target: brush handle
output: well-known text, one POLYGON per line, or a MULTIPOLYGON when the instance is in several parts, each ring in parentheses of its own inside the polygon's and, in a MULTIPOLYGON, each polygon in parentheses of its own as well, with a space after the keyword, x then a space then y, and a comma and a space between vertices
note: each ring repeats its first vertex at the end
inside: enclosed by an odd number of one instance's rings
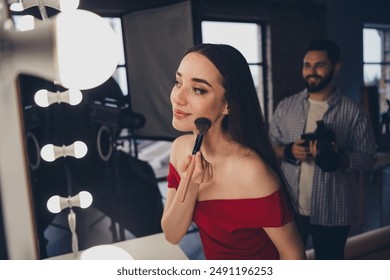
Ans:
POLYGON ((200 149, 202 144, 203 136, 205 135, 201 134, 198 134, 196 138, 196 140, 193 148, 192 155, 196 155, 196 154, 200 149))
POLYGON ((180 201, 183 202, 184 202, 186 195, 187 192, 189 187, 194 170, 195 166, 195 156, 192 156, 192 158, 189 166, 187 170, 186 176, 184 182, 184 184, 181 189, 181 196, 180 201))

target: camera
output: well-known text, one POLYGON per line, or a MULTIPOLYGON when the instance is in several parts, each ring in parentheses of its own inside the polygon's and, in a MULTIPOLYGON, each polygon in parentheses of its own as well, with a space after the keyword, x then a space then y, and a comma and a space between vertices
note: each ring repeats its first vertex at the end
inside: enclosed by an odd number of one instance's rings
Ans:
POLYGON ((314 133, 309 133, 303 134, 301 135, 301 139, 304 140, 304 143, 301 145, 305 147, 309 147, 310 140, 311 141, 315 141, 316 139, 315 133, 313 132, 314 133))
POLYGON ((95 100, 90 102, 89 107, 89 115, 90 121, 99 125, 96 142, 97 144, 97 151, 101 159, 105 161, 109 161, 112 155, 113 147, 119 143, 117 141, 120 136, 122 129, 141 129, 145 124, 145 118, 142 114, 132 111, 129 105, 116 99, 106 98, 103 100, 95 100))
POLYGON ((141 129, 145 124, 145 117, 141 114, 135 112, 131 110, 129 106, 125 104, 121 104, 118 100, 106 98, 102 101, 94 100, 90 105, 90 120, 94 122, 102 124, 115 128, 119 129, 123 128, 136 129, 141 129))
POLYGON ((339 167, 340 161, 340 153, 336 149, 335 144, 335 138, 333 130, 327 128, 322 120, 317 121, 317 128, 314 133, 307 133, 301 135, 301 139, 303 139, 306 141, 302 144, 308 148, 310 141, 317 141, 316 147, 317 151, 315 161, 316 165, 320 167, 322 171, 327 172, 332 172, 336 171, 339 167))

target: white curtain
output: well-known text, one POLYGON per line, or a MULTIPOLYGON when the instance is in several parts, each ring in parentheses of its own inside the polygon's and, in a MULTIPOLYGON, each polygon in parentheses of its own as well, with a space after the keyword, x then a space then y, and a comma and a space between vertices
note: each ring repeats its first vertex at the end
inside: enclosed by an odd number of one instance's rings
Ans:
POLYGON ((137 130, 136 135, 140 137, 151 138, 173 138, 178 136, 178 132, 174 130, 171 123, 172 119, 172 113, 170 99, 170 94, 178 65, 184 53, 193 43, 193 34, 191 4, 189 0, 173 5, 131 13, 123 17, 125 42, 128 68, 128 74, 130 93, 133 110, 144 115, 146 119, 146 126, 140 130, 137 130))

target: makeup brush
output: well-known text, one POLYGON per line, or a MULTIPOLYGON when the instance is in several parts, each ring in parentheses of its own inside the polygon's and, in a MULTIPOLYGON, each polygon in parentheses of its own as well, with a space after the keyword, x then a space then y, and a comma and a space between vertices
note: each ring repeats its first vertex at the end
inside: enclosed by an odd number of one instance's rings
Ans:
POLYGON ((208 130, 210 128, 211 124, 210 120, 206 118, 199 118, 195 120, 196 129, 197 128, 199 132, 196 138, 192 153, 192 157, 190 165, 188 168, 186 176, 183 187, 181 191, 181 197, 180 202, 184 202, 186 194, 188 190, 189 184, 191 180, 195 165, 195 157, 196 153, 200 150, 202 144, 203 138, 205 134, 208 130))

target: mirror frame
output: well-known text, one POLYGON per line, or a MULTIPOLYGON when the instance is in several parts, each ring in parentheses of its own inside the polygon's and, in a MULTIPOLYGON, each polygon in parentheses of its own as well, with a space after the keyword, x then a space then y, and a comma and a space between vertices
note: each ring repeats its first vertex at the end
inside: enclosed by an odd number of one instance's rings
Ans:
POLYGON ((25 139, 24 134, 24 125, 20 94, 18 86, 16 73, 12 69, 12 63, 0 49, 0 57, 4 59, 0 66, 0 127, 2 134, 0 144, 0 184, 2 211, 8 259, 38 259, 38 248, 33 210, 32 205, 32 198, 25 139))

